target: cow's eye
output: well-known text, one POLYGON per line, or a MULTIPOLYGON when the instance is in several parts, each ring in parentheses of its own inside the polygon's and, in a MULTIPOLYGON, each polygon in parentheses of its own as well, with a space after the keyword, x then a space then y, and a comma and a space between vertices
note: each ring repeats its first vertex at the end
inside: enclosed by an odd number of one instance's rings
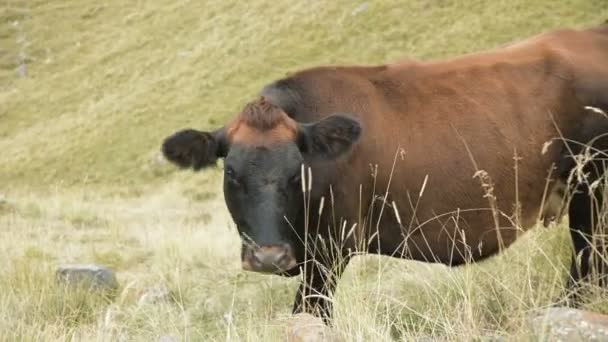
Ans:
POLYGON ((235 171, 231 167, 227 167, 225 170, 225 176, 228 181, 229 182, 234 185, 238 185, 240 184, 237 178, 235 171))
POLYGON ((298 173, 297 173, 291 177, 290 178, 289 182, 293 184, 300 184, 301 182, 301 175, 299 171, 298 173))

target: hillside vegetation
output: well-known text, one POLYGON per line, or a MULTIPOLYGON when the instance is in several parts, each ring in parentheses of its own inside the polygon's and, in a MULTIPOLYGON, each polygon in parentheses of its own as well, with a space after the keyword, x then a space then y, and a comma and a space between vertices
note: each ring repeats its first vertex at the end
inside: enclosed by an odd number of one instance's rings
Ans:
POLYGON ((170 1, 164 0, 139 2, 111 1, 8 1, 1 10, 0 49, 0 184, 35 186, 53 184, 71 185, 88 183, 126 185, 150 182, 164 172, 155 172, 152 164, 162 138, 173 130, 187 126, 214 128, 234 114, 267 83, 291 71, 319 64, 350 63, 367 64, 384 63, 407 57, 426 59, 443 57, 489 48, 553 28, 569 26, 578 27, 598 24, 608 17, 608 8, 604 0, 529 1, 525 0, 470 1, 442 0, 356 2, 348 1, 170 1))
MULTIPOLYGON (((606 0, 545 0, 269 1, 204 1, 182 0, 128 1, 5 0, 0 3, 0 257, 4 266, 0 275, 0 340, 87 341, 154 341, 166 335, 184 341, 243 340, 282 340, 298 280, 241 271, 239 240, 224 205, 220 190, 221 176, 217 170, 200 173, 180 172, 157 158, 163 137, 183 127, 215 128, 240 110, 266 83, 298 69, 321 64, 380 64, 405 58, 434 59, 490 48, 554 28, 594 26, 608 18, 606 0), (53 275, 56 264, 96 262, 115 268, 121 287, 116 298, 111 299, 65 293, 59 290, 53 275), (139 296, 150 287, 167 287, 171 299, 157 305, 137 305, 139 296)), ((469 341, 492 335, 519 341, 529 336, 525 316, 560 299, 569 261, 568 233, 565 225, 531 231, 505 253, 479 264, 456 269, 373 256, 356 258, 339 285, 335 300, 336 311, 335 332, 345 340, 412 340, 422 337, 444 340, 469 341)), ((606 293, 591 291, 584 307, 608 313, 606 293)))

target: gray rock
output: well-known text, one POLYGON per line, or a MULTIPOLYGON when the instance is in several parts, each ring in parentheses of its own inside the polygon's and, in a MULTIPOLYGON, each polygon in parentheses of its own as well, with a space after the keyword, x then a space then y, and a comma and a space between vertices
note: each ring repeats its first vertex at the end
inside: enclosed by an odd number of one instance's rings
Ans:
POLYGON ((56 274, 57 280, 72 288, 81 287, 94 290, 115 290, 120 286, 113 271, 104 266, 95 264, 65 264, 57 267, 56 274))
POLYGON ((354 16, 355 16, 361 13, 361 12, 365 12, 368 9, 369 5, 367 1, 366 1, 364 2, 363 2, 354 9, 351 11, 351 15, 354 16))
MULTIPOLYGON (((472 341, 485 342, 506 342, 507 338, 503 336, 497 335, 483 335, 481 336, 476 336, 471 338, 472 341)), ((436 337, 426 336, 422 336, 414 339, 414 341, 419 342, 445 342, 452 340, 447 337, 436 337)))
POLYGON ((300 313, 293 316, 289 320, 286 329, 285 341, 290 342, 340 342, 342 341, 336 332, 331 328, 325 325, 322 319, 305 313, 300 313))
POLYGON ((495 335, 487 335, 479 337, 479 341, 482 342, 506 342, 508 341, 506 337, 501 335, 493 334, 495 335))
POLYGON ((5 194, 1 193, 0 194, 0 214, 9 213, 14 211, 16 209, 15 208, 8 200, 5 194))
POLYGON ((167 160, 161 152, 157 152, 159 153, 156 153, 153 159, 154 164, 160 166, 165 165, 167 164, 167 160))
POLYGON ((563 307, 554 307, 534 312, 529 318, 529 324, 532 331, 535 336, 543 340, 556 341, 608 341, 608 315, 592 312, 563 307))
POLYGON ((157 304, 163 302, 169 302, 171 298, 171 292, 166 288, 161 286, 157 286, 148 289, 141 295, 138 301, 138 305, 140 306, 153 304, 157 304))

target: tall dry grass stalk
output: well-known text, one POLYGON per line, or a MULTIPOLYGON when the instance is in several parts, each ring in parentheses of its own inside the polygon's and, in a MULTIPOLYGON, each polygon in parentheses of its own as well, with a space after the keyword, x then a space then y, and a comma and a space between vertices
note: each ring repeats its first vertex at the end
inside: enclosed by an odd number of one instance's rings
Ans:
MULTIPOLYGON (((239 240, 220 196, 201 196, 199 181, 187 175, 167 185, 139 195, 109 195, 87 191, 38 193, 9 192, 0 210, 0 226, 4 228, 0 248, 0 257, 6 262, 0 280, 0 340, 118 340, 152 340, 169 334, 188 340, 282 340, 298 280, 240 271, 239 240), (53 270, 60 262, 101 262, 117 270, 122 287, 117 299, 111 302, 87 296, 65 297, 55 284, 53 270), (161 284, 170 290, 172 300, 151 306, 139 306, 136 301, 147 288, 161 284)), ((533 229, 498 256, 480 263, 454 268, 363 254, 357 247, 332 297, 335 313, 334 330, 348 340, 409 340, 424 336, 448 340, 463 341, 493 334, 503 335, 516 340, 526 334, 526 317, 531 311, 552 305, 562 296, 571 252, 567 227, 562 224, 550 229, 533 229)), ((309 256, 322 250, 334 259, 345 242, 366 231, 371 237, 378 222, 366 222, 364 212, 361 222, 343 222, 335 213, 336 222, 331 235, 318 241, 319 249, 309 251, 309 256)), ((606 312, 608 308, 605 292, 591 286, 584 294, 584 308, 606 312)), ((376 196, 376 214, 385 205, 384 215, 399 215, 399 207, 376 196)), ((331 194, 319 207, 306 209, 311 213, 331 211, 335 200, 331 194)), ((305 169, 307 185, 303 193, 308 195, 311 176, 305 169)), ((367 249, 368 241, 362 239, 354 244, 367 249)), ((308 229, 318 229, 319 222, 309 222, 308 229)), ((418 197, 425 196, 423 185, 418 197)))
MULTIPOLYGON (((521 288, 515 290, 503 274, 494 273, 474 264, 471 250, 464 253, 465 266, 446 271, 460 276, 448 278, 452 288, 447 293, 462 299, 456 307, 465 319, 459 322, 463 327, 453 323, 454 317, 446 316, 444 321, 411 308, 409 304, 394 297, 389 298, 390 305, 381 300, 383 279, 386 274, 385 265, 396 261, 387 261, 380 257, 376 257, 373 298, 373 316, 386 318, 376 336, 385 336, 389 330, 391 337, 414 336, 421 331, 404 329, 395 334, 395 327, 410 326, 399 319, 404 316, 391 317, 391 312, 383 312, 386 308, 396 304, 402 305, 409 314, 426 323, 435 322, 428 334, 448 339, 465 340, 480 338, 495 333, 511 335, 515 326, 520 338, 530 333, 526 318, 529 312, 541 307, 563 304, 577 288, 564 288, 568 282, 568 262, 563 260, 572 252, 568 226, 562 226, 560 255, 553 255, 537 244, 527 251, 533 258, 500 266, 506 269, 505 274, 513 274, 515 268, 523 266, 526 273, 524 277, 514 278, 521 288), (491 295, 489 300, 495 307, 477 306, 481 296, 487 293, 486 286, 490 288, 491 295), (529 260, 543 259, 539 264, 546 264, 544 269, 537 268, 529 260), (539 288, 548 289, 545 293, 537 292, 539 288), (546 284, 538 282, 542 277, 546 284)), ((347 233, 347 222, 339 218, 336 226, 336 213, 332 211, 333 225, 328 227, 329 242, 317 234, 307 254, 318 258, 332 260, 339 259, 345 247, 345 238, 356 232, 355 236, 357 249, 349 250, 347 262, 354 256, 364 254, 370 243, 378 238, 381 218, 386 207, 390 208, 404 235, 404 246, 400 254, 406 256, 407 234, 420 229, 421 225, 413 227, 414 217, 405 228, 396 202, 387 203, 397 158, 404 155, 403 151, 399 148, 391 169, 387 187, 381 195, 373 193, 370 206, 365 213, 359 213, 359 222, 354 223, 347 233), (376 222, 369 222, 375 210, 379 210, 376 222), (319 242, 323 246, 321 252, 315 247, 319 242), (375 207, 378 201, 381 207, 375 207)), ((570 153, 576 164, 567 180, 566 191, 561 204, 566 208, 577 184, 586 184, 596 195, 594 208, 599 222, 594 222, 595 228, 591 243, 593 251, 590 255, 590 265, 608 264, 606 252, 607 234, 605 226, 607 204, 600 199, 606 194, 606 178, 604 156, 606 152, 593 149, 593 140, 578 154, 570 153), (600 160, 602 166, 600 177, 590 182, 585 171, 590 163, 596 163, 600 160)), ((502 255, 480 263, 484 265, 491 264, 514 253, 517 247, 508 247, 502 242, 500 218, 507 218, 515 231, 524 232, 520 219, 522 210, 519 198, 518 163, 520 159, 514 149, 515 197, 512 214, 502 211, 498 208, 491 175, 477 167, 473 156, 468 148, 470 160, 477 170, 473 177, 478 178, 489 204, 488 208, 463 210, 491 210, 502 255)), ((582 305, 595 310, 607 311, 606 290, 597 279, 607 275, 595 266, 588 277, 591 282, 581 284, 587 290, 582 305)), ((308 168, 308 183, 303 179, 302 193, 305 199, 305 212, 309 214, 312 176, 308 168)), ((515 246, 528 243, 536 235, 546 233, 533 231, 519 238, 515 246)), ((411 207, 415 213, 428 181, 428 175, 424 180, 416 201, 411 207)), ((551 170, 549 171, 542 201, 547 200, 551 170)), ((376 188, 377 166, 372 166, 373 188, 375 193, 376 188)), ((459 216, 460 210, 438 215, 434 219, 447 215, 459 216)), ((438 298, 446 297, 446 293, 431 291, 438 298)), ((322 213, 324 202, 322 198, 318 216, 322 213)), ((544 209, 544 203, 540 206, 539 219, 544 209)), ((466 245, 466 239, 463 230, 461 239, 466 245)), ((436 308, 439 312, 451 310, 444 308, 436 308)), ((430 280, 426 285, 433 289, 433 284, 430 280)), ((306 220, 306 235, 310 231, 306 220)), ((435 265, 425 265, 424 267, 442 267, 435 265)), ((361 336, 355 331, 352 336, 361 336)), ((330 195, 333 205, 333 191, 330 195)), ((321 228, 317 223, 316 232, 321 228)), ((360 190, 359 198, 363 198, 360 190)), ((339 300, 334 303, 339 306, 339 300)))

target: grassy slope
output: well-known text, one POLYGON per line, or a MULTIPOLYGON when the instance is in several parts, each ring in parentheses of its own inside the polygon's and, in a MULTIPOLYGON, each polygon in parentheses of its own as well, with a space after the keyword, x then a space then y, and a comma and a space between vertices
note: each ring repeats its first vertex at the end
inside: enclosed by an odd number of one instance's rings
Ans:
POLYGON ((357 11, 359 3, 348 1, 273 2, 263 1, 169 1, 139 2, 109 1, 99 5, 96 1, 10 1, 1 11, 0 48, 0 184, 29 185, 101 183, 106 184, 143 184, 166 174, 166 169, 155 167, 153 161, 163 137, 174 130, 186 126, 213 128, 232 115, 266 83, 290 71, 312 65, 332 63, 384 63, 407 56, 421 58, 443 57, 491 47, 554 27, 595 25, 608 17, 608 9, 602 0, 529 1, 525 0, 468 1, 371 1, 363 11, 357 11), (22 79, 15 70, 20 54, 25 62, 26 74, 22 79))
MULTIPOLYGON (((238 110, 264 84, 292 70, 325 63, 382 63, 405 57, 432 58, 468 52, 497 45, 555 27, 593 25, 608 17, 604 0, 386 1, 370 2, 364 11, 354 11, 360 4, 347 1, 274 2, 270 1, 117 1, 9 1, 0 6, 0 193, 7 189, 8 201, 0 201, 0 258, 7 263, 0 275, 0 340, 118 339, 121 335, 145 342, 167 334, 198 340, 254 339, 280 337, 296 285, 295 280, 241 272, 238 263, 238 239, 233 230, 225 230, 229 220, 218 196, 218 173, 188 174, 154 162, 162 137, 183 126, 214 128, 238 110), (90 298, 63 298, 57 292, 50 273, 56 263, 97 261, 116 268, 123 288, 120 296, 110 307, 90 298), (160 283, 172 290, 173 304, 141 308, 135 305, 138 292, 160 283), (145 196, 126 196, 113 190, 118 185, 130 194, 146 186, 145 196), (20 59, 25 60, 26 72, 22 79, 15 69, 20 59)), ((348 271, 336 294, 337 331, 349 340, 410 339, 420 335, 467 341, 488 333, 518 334, 525 329, 522 321, 529 310, 549 304, 561 289, 567 257, 566 231, 563 226, 555 232, 545 230, 533 233, 501 256, 476 266, 456 269, 371 257, 357 259, 348 271)), ((592 297, 588 307, 606 310, 599 297, 592 297)))
MULTIPOLYGON (((154 192, 140 198, 101 195, 87 190, 66 192, 56 191, 42 197, 34 193, 10 192, 7 203, 0 203, 0 224, 3 234, 0 243, 0 259, 6 263, 0 275, 0 340, 55 340, 112 341, 126 338, 130 341, 155 341, 161 336, 169 335, 192 341, 239 340, 258 341, 280 341, 289 322, 290 309, 298 280, 246 272, 240 269, 238 238, 220 199, 194 201, 178 180, 157 188, 154 192), (53 270, 55 265, 68 262, 99 262, 115 269, 122 287, 116 299, 109 303, 96 296, 67 295, 54 283, 53 270), (155 305, 138 306, 138 298, 147 288, 163 285, 171 291, 170 301, 155 305)), ((336 318, 334 330, 346 340, 410 340, 423 336, 456 341, 470 341, 481 336, 496 335, 510 336, 510 340, 519 341, 527 334, 525 319, 530 310, 548 305, 561 295, 568 257, 567 230, 561 228, 539 229, 524 237, 505 253, 480 264, 452 269, 442 266, 378 257, 355 258, 339 285, 335 299, 336 318)), ((603 311, 608 310, 605 294, 589 296, 588 308, 603 311)), ((216 190, 218 186, 210 181, 200 185, 216 190)))

